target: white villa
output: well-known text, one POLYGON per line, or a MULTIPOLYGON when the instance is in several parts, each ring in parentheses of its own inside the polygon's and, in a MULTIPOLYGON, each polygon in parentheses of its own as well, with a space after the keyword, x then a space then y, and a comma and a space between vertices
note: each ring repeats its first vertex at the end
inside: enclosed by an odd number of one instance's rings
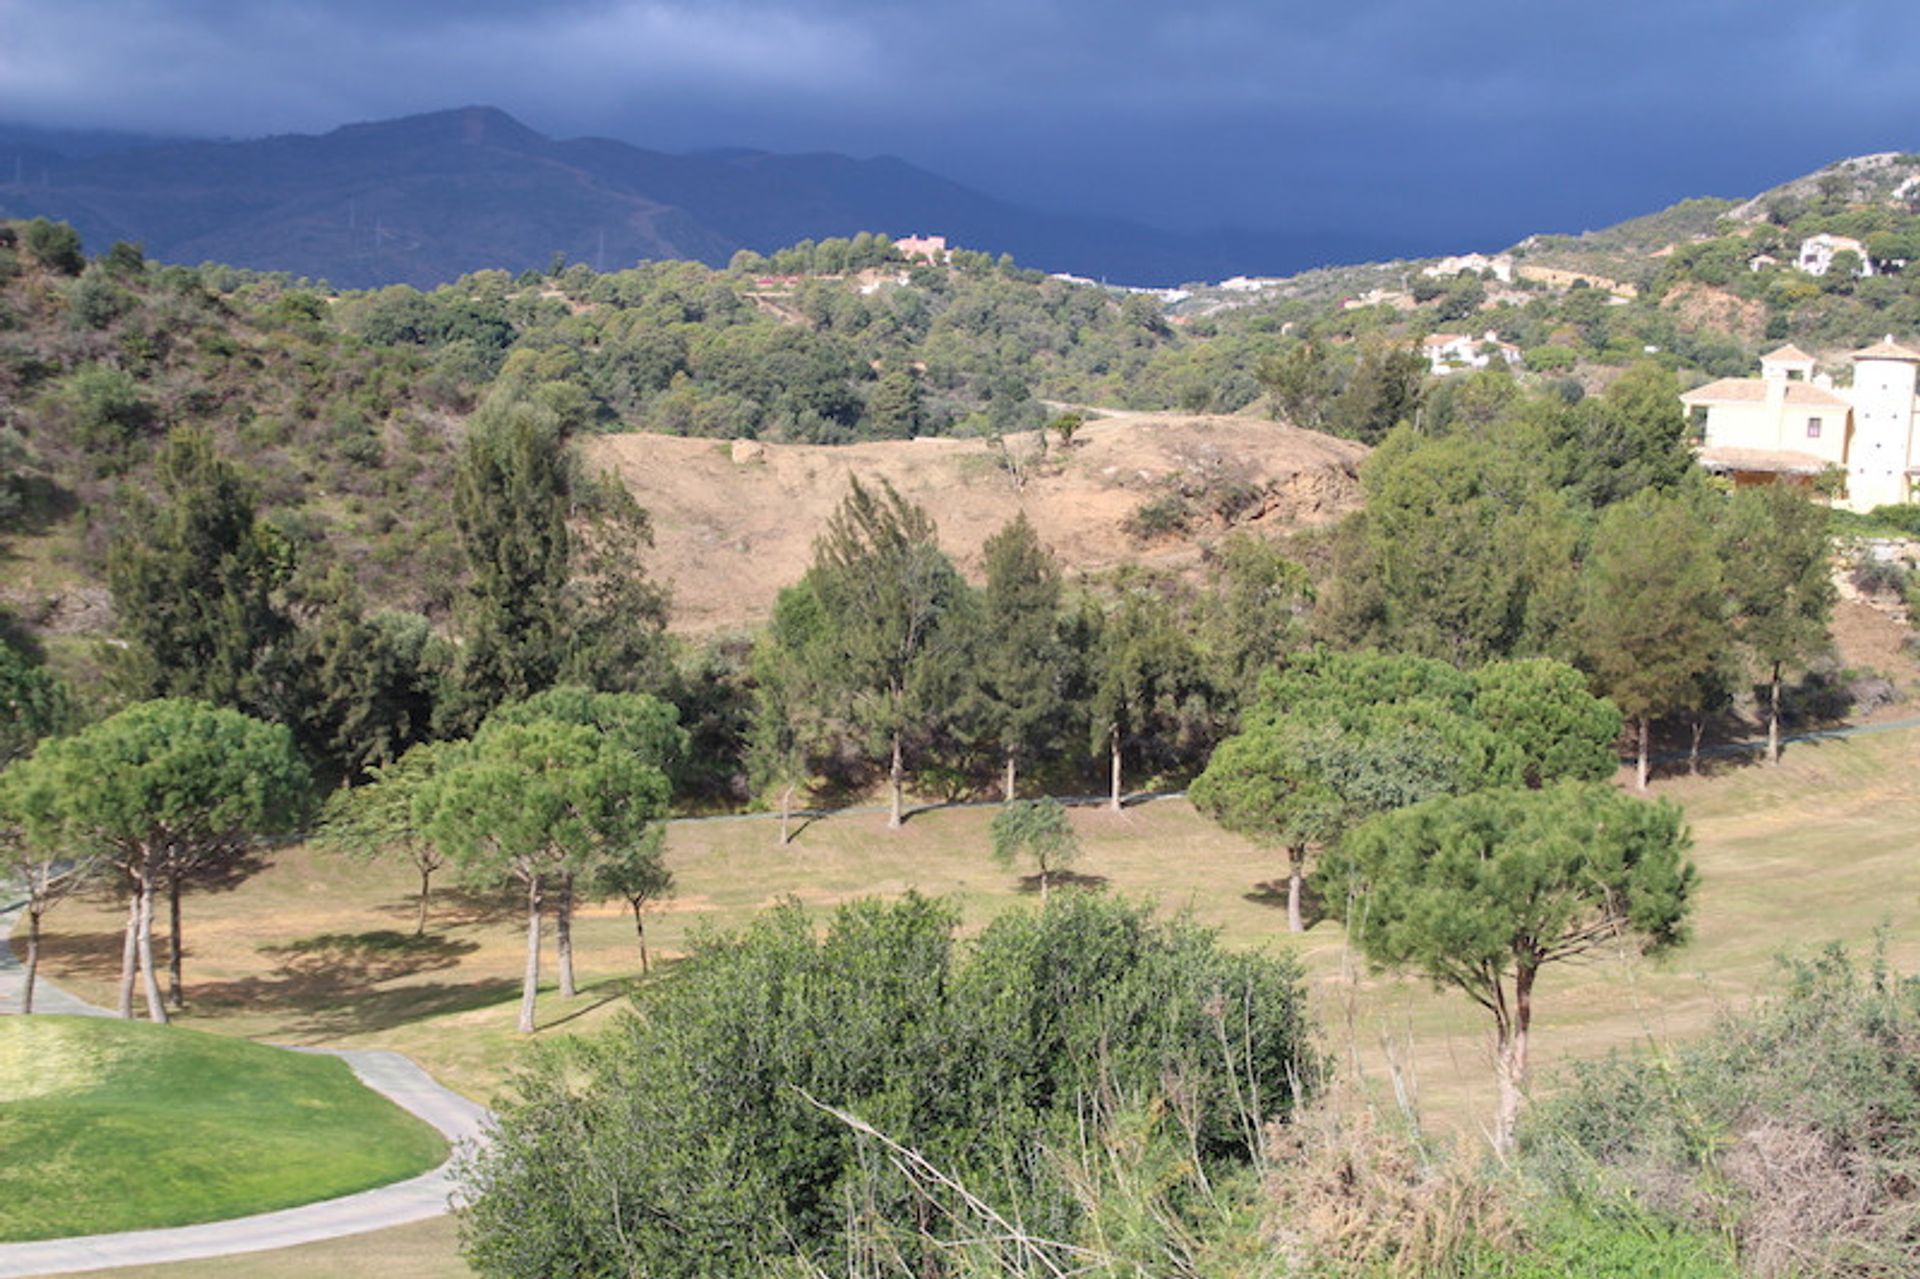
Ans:
POLYGON ((1803 239, 1795 265, 1802 271, 1813 276, 1823 276, 1830 270, 1834 256, 1843 251, 1853 253, 1859 261, 1853 272, 1858 276, 1871 276, 1873 272, 1872 264, 1863 242, 1857 239, 1823 232, 1803 239))
POLYGON ((1517 347, 1499 340, 1496 332, 1489 330, 1482 337, 1454 334, 1431 334, 1422 341, 1421 352, 1428 359, 1431 375, 1440 376, 1467 369, 1484 369, 1497 357, 1510 366, 1516 366, 1522 361, 1522 353, 1517 347))
POLYGON ((1495 279, 1502 283, 1512 283, 1515 259, 1509 254, 1489 255, 1476 253, 1443 257, 1422 270, 1422 276, 1430 278, 1449 278, 1468 272, 1483 275, 1491 270, 1495 279))
POLYGON ((1845 474, 1845 491, 1837 501, 1856 512, 1909 501, 1920 472, 1914 429, 1920 406, 1916 398, 1916 374, 1920 372, 1920 351, 1898 344, 1890 337, 1852 355, 1853 386, 1836 388, 1829 377, 1815 374, 1815 358, 1790 344, 1762 357, 1760 378, 1724 378, 1682 395, 1681 402, 1702 432, 1699 460, 1710 471, 1731 477, 1736 484, 1766 483, 1785 478, 1804 483, 1833 467, 1845 474))

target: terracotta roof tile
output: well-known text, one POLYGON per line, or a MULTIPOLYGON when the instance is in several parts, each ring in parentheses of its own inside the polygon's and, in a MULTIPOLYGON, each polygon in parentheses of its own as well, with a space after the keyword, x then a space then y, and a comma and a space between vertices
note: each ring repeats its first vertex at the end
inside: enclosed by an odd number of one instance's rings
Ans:
POLYGON ((1881 341, 1853 354, 1850 358, 1855 361, 1866 359, 1875 359, 1920 362, 1920 353, 1894 342, 1890 335, 1881 341))
MULTIPOLYGON (((1765 400, 1768 384, 1764 379, 1726 378, 1702 386, 1681 396, 1682 402, 1688 405, 1722 403, 1759 403, 1765 400)), ((1805 382, 1790 381, 1785 384, 1785 402, 1797 406, 1851 408, 1850 402, 1832 390, 1805 382)))
POLYGON ((1815 475, 1825 470, 1832 463, 1813 455, 1795 451, 1717 447, 1699 450, 1699 460, 1703 467, 1711 472, 1747 471, 1799 475, 1815 475))

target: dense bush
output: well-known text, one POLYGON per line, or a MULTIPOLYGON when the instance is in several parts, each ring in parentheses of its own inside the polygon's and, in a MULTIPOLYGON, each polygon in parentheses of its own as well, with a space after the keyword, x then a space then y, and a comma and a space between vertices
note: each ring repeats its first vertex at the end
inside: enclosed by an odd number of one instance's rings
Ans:
POLYGON ((1580 1066, 1565 1093, 1539 1107, 1522 1130, 1523 1163, 1551 1192, 1596 1212, 1651 1210, 1681 1224, 1722 1231, 1737 1242, 1744 1272, 1764 1276, 1913 1274, 1920 1269, 1920 1214, 1914 1201, 1920 1182, 1920 985, 1893 977, 1878 962, 1865 974, 1836 946, 1816 959, 1786 965, 1782 993, 1747 1014, 1727 1017, 1704 1039, 1654 1059, 1621 1057, 1580 1066))
POLYGON ((1162 1112, 1180 1132, 1185 1162, 1222 1173, 1253 1158, 1265 1118, 1286 1116, 1320 1073, 1306 1041, 1300 972, 1292 960, 1220 950, 1211 934, 1188 923, 1159 923, 1146 908, 1072 892, 1038 913, 1011 912, 960 948, 953 908, 917 897, 844 906, 821 937, 796 903, 769 912, 740 936, 706 938, 680 972, 643 992, 635 1011, 608 1035, 577 1048, 552 1048, 516 1081, 517 1097, 501 1107, 497 1139, 468 1168, 467 1256, 484 1275, 758 1274, 781 1258, 806 1257, 824 1273, 856 1273, 859 1254, 882 1234, 918 1275, 954 1273, 940 1256, 963 1214, 957 1191, 902 1172, 913 1160, 889 1157, 884 1140, 899 1142, 1036 1237, 1070 1241, 1083 1223, 1070 1169, 1072 1154, 1118 1113, 1162 1112))

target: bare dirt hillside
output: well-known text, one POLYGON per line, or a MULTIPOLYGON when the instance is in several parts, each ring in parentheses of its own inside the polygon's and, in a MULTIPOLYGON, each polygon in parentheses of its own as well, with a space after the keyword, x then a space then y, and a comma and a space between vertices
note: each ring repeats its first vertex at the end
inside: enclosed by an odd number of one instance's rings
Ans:
POLYGON ((1017 486, 996 449, 981 439, 926 439, 841 446, 769 445, 636 434, 601 437, 588 444, 588 463, 616 471, 653 515, 657 543, 648 570, 672 587, 676 631, 709 632, 751 626, 767 617, 778 590, 798 579, 810 562, 813 542, 855 475, 864 482, 885 479, 935 516, 942 545, 971 579, 978 580, 981 544, 1022 509, 1071 572, 1086 573, 1127 561, 1182 568, 1198 562, 1203 546, 1237 525, 1280 531, 1327 522, 1360 504, 1357 468, 1367 449, 1355 443, 1252 418, 1118 413, 1083 427, 1067 451, 1055 445, 1040 462, 1036 436, 1014 437, 1007 446, 1028 472, 1017 486), (1169 498, 1189 512, 1187 530, 1142 541, 1125 530, 1126 521, 1142 504, 1169 498))

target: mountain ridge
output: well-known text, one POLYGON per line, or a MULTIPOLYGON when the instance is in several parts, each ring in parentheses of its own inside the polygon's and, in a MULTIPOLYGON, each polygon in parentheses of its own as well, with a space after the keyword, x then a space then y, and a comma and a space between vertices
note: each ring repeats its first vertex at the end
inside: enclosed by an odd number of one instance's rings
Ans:
POLYGON ((721 266, 740 248, 765 253, 807 239, 875 232, 943 234, 953 243, 1058 271, 1141 284, 1172 284, 1253 270, 1287 271, 1411 248, 1364 236, 1233 231, 1204 234, 1162 230, 1115 217, 1036 210, 986 194, 891 155, 862 158, 827 152, 792 154, 733 147, 675 155, 608 138, 553 139, 494 107, 470 106, 394 119, 346 124, 322 134, 280 134, 238 141, 167 140, 69 155, 0 125, 0 217, 51 217, 72 222, 90 245, 135 239, 157 260, 210 261, 326 279, 341 287, 443 283, 473 270, 543 268, 556 252, 607 270, 644 259, 687 258, 721 266))

